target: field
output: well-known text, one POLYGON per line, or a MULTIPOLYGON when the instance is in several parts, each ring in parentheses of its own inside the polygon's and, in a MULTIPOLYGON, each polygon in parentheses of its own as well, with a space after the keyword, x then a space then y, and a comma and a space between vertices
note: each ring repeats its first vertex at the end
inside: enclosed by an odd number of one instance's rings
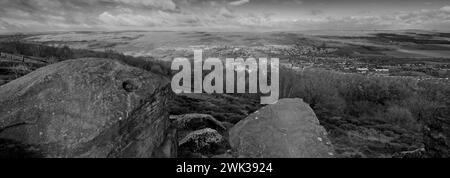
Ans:
POLYGON ((450 49, 450 39, 449 34, 444 33, 420 32, 394 32, 384 31, 346 32, 353 35, 337 36, 324 32, 317 32, 310 35, 298 32, 188 32, 182 32, 160 31, 156 32, 134 31, 126 31, 122 32, 83 32, 61 33, 38 35, 33 35, 25 40, 51 45, 67 45, 73 48, 80 48, 96 50, 112 49, 127 55, 138 56, 150 56, 161 55, 167 50, 190 50, 193 48, 203 48, 210 49, 224 46, 243 47, 254 47, 273 46, 284 47, 297 44, 309 46, 316 46, 324 44, 330 47, 345 48, 360 48, 354 52, 363 54, 381 54, 387 51, 395 51, 406 54, 418 54, 423 51, 421 58, 432 57, 448 57, 448 52, 450 49))
POLYGON ((299 67, 313 63, 318 67, 344 72, 348 72, 349 69, 368 68, 372 70, 389 68, 393 74, 406 71, 414 73, 420 73, 430 77, 449 78, 450 48, 450 39, 448 33, 444 33, 420 31, 356 31, 336 32, 322 31, 300 32, 186 32, 160 31, 123 31, 121 32, 81 32, 41 34, 27 35, 23 40, 29 42, 58 47, 67 46, 74 49, 85 49, 102 52, 112 50, 129 56, 149 58, 169 62, 177 57, 193 57, 193 49, 203 49, 206 57, 218 57, 222 59, 229 57, 267 57, 278 57, 287 65, 295 65, 299 67), (405 65, 416 65, 411 67, 405 65))

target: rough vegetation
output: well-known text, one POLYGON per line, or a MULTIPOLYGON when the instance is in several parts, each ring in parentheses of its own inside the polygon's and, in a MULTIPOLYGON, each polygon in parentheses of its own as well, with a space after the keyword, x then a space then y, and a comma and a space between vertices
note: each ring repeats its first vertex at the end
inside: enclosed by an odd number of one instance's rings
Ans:
POLYGON ((390 77, 370 77, 354 74, 341 74, 336 72, 320 70, 307 70, 303 72, 284 70, 281 75, 282 93, 283 98, 303 98, 314 110, 322 124, 326 127, 339 155, 346 157, 390 157, 397 152, 410 151, 425 147, 430 151, 430 156, 446 156, 443 152, 448 151, 448 125, 449 113, 450 85, 442 80, 420 80, 412 78, 390 77))

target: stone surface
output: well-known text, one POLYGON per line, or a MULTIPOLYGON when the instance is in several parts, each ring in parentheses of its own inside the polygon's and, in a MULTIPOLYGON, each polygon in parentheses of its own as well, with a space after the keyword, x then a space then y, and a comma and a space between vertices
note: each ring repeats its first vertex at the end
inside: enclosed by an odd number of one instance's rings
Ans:
POLYGON ((225 151, 229 146, 226 137, 228 135, 227 130, 223 123, 219 121, 211 115, 205 114, 200 114, 194 113, 192 114, 178 115, 170 116, 172 125, 177 128, 178 141, 180 144, 178 151, 178 156, 185 158, 195 158, 204 157, 213 155, 225 151))
POLYGON ((327 132, 320 124, 313 110, 305 103, 300 99, 283 99, 276 104, 267 106, 252 114, 248 117, 240 122, 230 130, 229 140, 235 157, 260 158, 325 158, 334 157, 335 153, 332 145, 327 136, 327 132))
POLYGON ((423 148, 419 148, 421 149, 417 149, 412 151, 406 151, 397 153, 392 156, 392 158, 404 158, 408 159, 415 158, 426 158, 426 150, 423 148))
POLYGON ((189 134, 179 142, 179 149, 185 152, 186 153, 181 153, 185 155, 189 152, 192 153, 196 153, 205 155, 212 154, 211 151, 216 149, 216 147, 220 147, 222 140, 223 142, 223 138, 219 133, 219 132, 213 129, 208 128, 200 130, 196 131, 195 131, 189 134))
POLYGON ((176 158, 178 155, 178 142, 177 135, 178 133, 176 128, 170 128, 167 135, 166 136, 165 140, 162 144, 157 150, 154 154, 153 157, 160 158, 176 158))
POLYGON ((41 68, 29 74, 0 87, 0 146, 0 151, 8 156, 14 157, 9 148, 13 148, 12 153, 26 152, 31 157, 152 157, 165 141, 165 137, 168 133, 169 122, 166 104, 171 92, 168 87, 168 79, 158 75, 139 69, 125 65, 115 60, 90 58, 86 59, 69 60, 41 68))
POLYGON ((176 116, 171 116, 171 119, 178 129, 191 130, 197 130, 205 128, 212 128, 216 130, 226 130, 225 126, 219 121, 212 116, 207 114, 199 114, 193 113, 195 114, 188 114, 176 116))

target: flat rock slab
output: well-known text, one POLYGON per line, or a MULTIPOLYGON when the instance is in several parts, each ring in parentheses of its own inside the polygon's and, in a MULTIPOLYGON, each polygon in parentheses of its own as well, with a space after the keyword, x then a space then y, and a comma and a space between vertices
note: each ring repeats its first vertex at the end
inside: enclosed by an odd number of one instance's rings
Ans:
POLYGON ((327 132, 320 124, 315 114, 308 104, 304 103, 301 99, 283 99, 276 104, 267 106, 254 113, 234 126, 230 131, 230 135, 229 140, 235 156, 249 158, 327 158, 334 157, 335 153, 332 145, 327 136, 327 132))
POLYGON ((9 146, 4 146, 0 148, 16 148, 15 152, 30 152, 37 157, 151 157, 155 151, 164 141, 169 124, 168 114, 166 106, 169 93, 167 78, 137 68, 131 67, 115 60, 90 58, 70 60, 44 67, 0 87, 0 144, 14 144, 9 146))

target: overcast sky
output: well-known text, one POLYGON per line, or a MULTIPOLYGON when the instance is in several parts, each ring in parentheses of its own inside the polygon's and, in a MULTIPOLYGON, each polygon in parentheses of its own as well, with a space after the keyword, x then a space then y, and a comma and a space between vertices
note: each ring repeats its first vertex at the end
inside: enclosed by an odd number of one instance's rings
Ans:
POLYGON ((332 29, 343 30, 403 29, 413 29, 438 30, 445 31, 450 28, 450 0, 0 0, 0 32, 16 32, 90 30, 162 30, 166 29, 245 30, 326 30, 332 29))

